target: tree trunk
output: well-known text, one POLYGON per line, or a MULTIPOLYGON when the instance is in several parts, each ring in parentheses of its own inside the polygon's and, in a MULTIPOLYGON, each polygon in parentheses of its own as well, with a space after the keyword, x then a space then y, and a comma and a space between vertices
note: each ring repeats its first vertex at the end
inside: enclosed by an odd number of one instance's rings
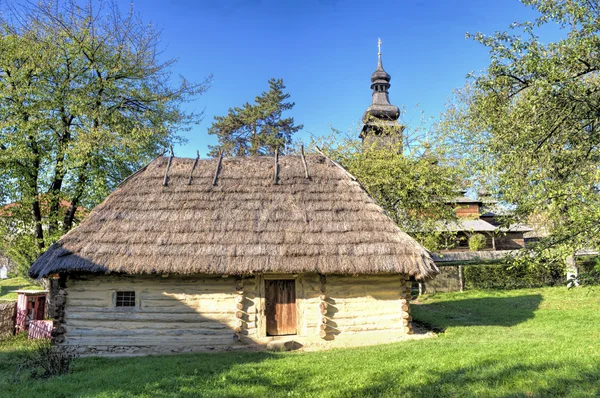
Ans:
POLYGON ((64 114, 65 110, 63 107, 61 110, 62 115, 63 133, 61 137, 59 134, 57 152, 54 171, 54 176, 49 190, 50 198, 50 202, 48 218, 48 232, 51 237, 58 229, 58 224, 61 200, 60 195, 65 174, 65 170, 64 163, 66 154, 65 150, 70 140, 70 129, 73 117, 68 117, 64 114))
MULTIPOLYGON (((32 212, 34 223, 34 235, 38 252, 41 253, 45 247, 44 240, 44 235, 42 223, 42 213, 38 189, 38 180, 40 165, 40 153, 37 141, 33 135, 28 136, 31 151, 33 155, 33 161, 32 168, 29 172, 29 177, 30 183, 29 187, 32 200, 32 212)), ((24 119, 27 123, 29 115, 25 114, 24 119)))
POLYGON ((78 177, 77 185, 75 193, 72 198, 69 207, 66 212, 63 222, 63 232, 66 233, 72 228, 77 209, 79 205, 80 200, 83 195, 86 181, 87 181, 87 177, 85 171, 87 167, 87 163, 84 168, 78 177))

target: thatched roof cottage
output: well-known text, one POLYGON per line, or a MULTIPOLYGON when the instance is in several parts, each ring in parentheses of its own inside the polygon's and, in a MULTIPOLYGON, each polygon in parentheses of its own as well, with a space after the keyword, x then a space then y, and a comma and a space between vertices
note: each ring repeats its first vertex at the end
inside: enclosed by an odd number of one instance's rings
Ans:
POLYGON ((369 343, 401 337, 411 332, 408 298, 409 278, 426 279, 439 272, 426 250, 394 224, 351 175, 325 156, 282 156, 276 165, 274 157, 227 158, 202 160, 160 157, 129 178, 81 223, 45 252, 31 267, 30 276, 52 278, 56 342, 89 353, 115 354, 180 352, 261 344, 277 339, 292 339, 301 344, 342 344, 346 341, 369 343))

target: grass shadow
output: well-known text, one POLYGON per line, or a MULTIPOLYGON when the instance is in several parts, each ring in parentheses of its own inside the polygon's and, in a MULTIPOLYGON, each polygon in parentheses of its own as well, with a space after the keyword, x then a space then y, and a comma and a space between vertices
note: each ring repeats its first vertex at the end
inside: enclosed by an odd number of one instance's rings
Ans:
POLYGON ((23 286, 24 285, 3 285, 1 286, 0 287, 0 297, 7 297, 6 300, 16 300, 16 294, 17 293, 12 293, 16 290, 20 290, 23 286), (15 296, 15 298, 12 298, 12 296, 15 296))
POLYGON ((220 352, 121 358, 93 357, 78 359, 71 374, 41 381, 33 380, 28 383, 0 383, 0 389, 11 397, 48 396, 74 397, 83 396, 93 396, 128 397, 135 396, 164 398, 169 397, 196 397, 200 396, 215 397, 250 396, 263 396, 273 391, 292 391, 297 390, 312 377, 310 372, 279 377, 274 377, 269 372, 278 367, 272 363, 287 354, 264 352, 220 352), (65 391, 65 382, 70 387, 65 391))
POLYGON ((437 397, 463 397, 482 396, 505 397, 563 397, 567 396, 588 397, 597 397, 600 393, 600 365, 590 366, 580 366, 566 361, 550 361, 538 364, 508 363, 500 360, 485 360, 447 371, 433 371, 425 378, 413 381, 408 385, 399 381, 399 375, 387 373, 373 378, 367 386, 357 391, 339 393, 341 397, 380 397, 385 396, 422 398, 437 397), (399 385, 404 385, 400 390, 399 385))
POLYGON ((532 319, 542 300, 542 296, 538 294, 510 297, 490 297, 463 299, 436 302, 434 303, 416 304, 412 305, 413 316, 416 322, 444 331, 447 327, 462 326, 513 326, 532 319))

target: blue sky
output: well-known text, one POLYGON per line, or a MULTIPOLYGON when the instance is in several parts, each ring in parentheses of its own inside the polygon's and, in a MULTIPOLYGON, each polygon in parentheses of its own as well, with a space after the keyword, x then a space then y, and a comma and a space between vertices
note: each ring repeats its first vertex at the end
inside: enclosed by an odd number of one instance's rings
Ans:
MULTIPOLYGON (((427 117, 439 117, 453 89, 463 86, 468 72, 485 68, 489 62, 487 51, 483 46, 465 38, 466 32, 506 30, 512 22, 532 19, 536 14, 517 0, 403 0, 399 1, 283 0, 145 0, 134 3, 134 9, 142 14, 144 20, 152 22, 162 28, 163 56, 179 59, 173 70, 193 81, 199 81, 210 74, 215 77, 210 89, 187 107, 206 113, 202 123, 183 135, 189 140, 186 145, 176 148, 176 156, 193 157, 198 148, 203 157, 207 151, 207 145, 216 143, 216 138, 206 133, 215 115, 224 115, 230 107, 241 105, 267 89, 269 77, 283 78, 295 107, 289 114, 305 127, 297 136, 306 140, 311 135, 328 134, 331 126, 344 131, 357 128, 364 111, 371 101, 370 76, 377 64, 377 39, 381 37, 384 67, 391 76, 390 100, 395 105, 407 108, 403 120, 410 128, 418 125, 423 111, 427 117)), ((129 2, 123 1, 123 12, 128 8, 129 2)))

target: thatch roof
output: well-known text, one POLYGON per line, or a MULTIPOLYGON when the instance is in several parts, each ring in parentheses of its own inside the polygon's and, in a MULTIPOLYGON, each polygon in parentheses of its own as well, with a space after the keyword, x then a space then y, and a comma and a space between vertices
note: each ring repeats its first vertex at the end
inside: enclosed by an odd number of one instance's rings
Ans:
POLYGON ((349 174, 323 156, 311 155, 306 158, 310 175, 307 180, 301 156, 280 157, 279 184, 274 184, 274 157, 224 158, 218 175, 217 185, 213 185, 218 159, 200 160, 194 171, 192 184, 187 185, 195 159, 174 158, 168 174, 168 186, 162 185, 169 158, 158 158, 127 180, 89 215, 87 219, 47 250, 31 267, 30 275, 36 278, 59 272, 114 272, 131 274, 170 273, 186 274, 199 273, 240 275, 263 272, 299 273, 309 272, 355 274, 406 273, 421 279, 433 276, 439 272, 428 252, 413 239, 399 229, 394 223, 349 174))

